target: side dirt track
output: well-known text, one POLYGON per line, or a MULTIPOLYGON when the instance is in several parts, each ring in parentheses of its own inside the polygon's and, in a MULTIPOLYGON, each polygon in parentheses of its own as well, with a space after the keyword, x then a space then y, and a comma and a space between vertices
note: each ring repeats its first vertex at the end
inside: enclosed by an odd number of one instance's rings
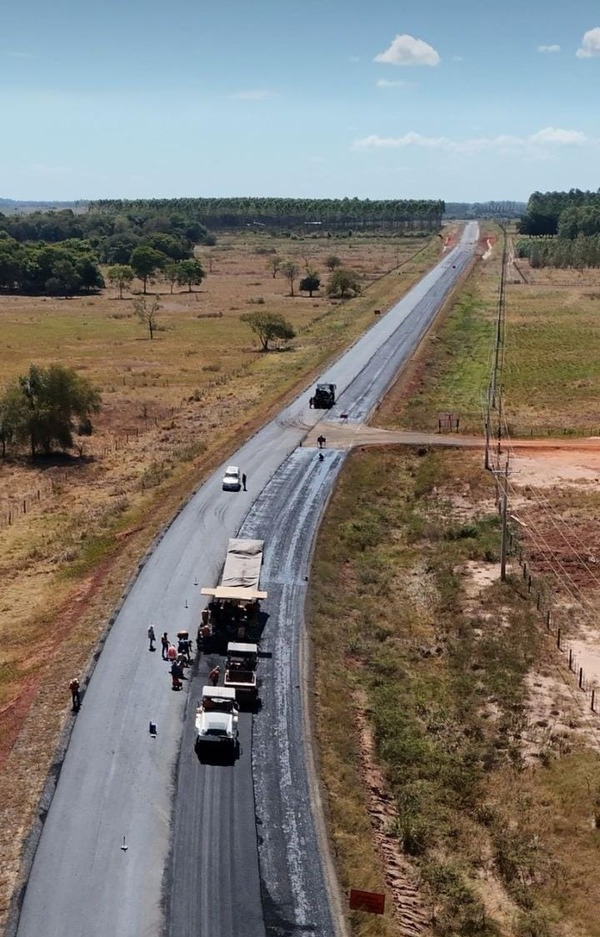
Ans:
MULTIPOLYGON (((600 639, 596 611, 600 588, 600 442, 595 408, 600 337, 592 298, 594 272, 530 271, 508 286, 503 384, 509 436, 500 440, 501 468, 508 462, 509 557, 507 583, 499 582, 500 516, 495 478, 483 468, 482 405, 488 378, 497 304, 499 249, 490 251, 445 319, 438 323, 369 426, 327 423, 327 447, 353 449, 321 529, 312 570, 309 608, 316 672, 315 710, 321 764, 341 885, 386 893, 386 915, 349 914, 352 934, 381 937, 466 934, 535 937, 599 934, 600 772, 600 714, 591 710, 592 691, 600 682, 600 639), (461 434, 435 432, 439 419, 449 412, 460 418, 461 434)), ((496 465, 498 439, 490 440, 496 465)))

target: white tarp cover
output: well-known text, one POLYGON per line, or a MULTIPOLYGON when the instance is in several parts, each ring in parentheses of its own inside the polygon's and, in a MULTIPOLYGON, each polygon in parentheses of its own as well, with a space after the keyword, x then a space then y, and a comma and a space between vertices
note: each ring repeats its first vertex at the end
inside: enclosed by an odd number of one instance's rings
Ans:
POLYGON ((220 586, 228 590, 232 588, 254 589, 258 587, 263 556, 264 540, 255 540, 230 539, 220 586))
POLYGON ((247 540, 234 538, 229 540, 227 553, 220 585, 214 588, 202 588, 201 592, 205 595, 211 595, 218 599, 227 599, 243 601, 252 601, 256 599, 263 599, 267 597, 267 593, 258 589, 263 554, 264 540, 247 540))

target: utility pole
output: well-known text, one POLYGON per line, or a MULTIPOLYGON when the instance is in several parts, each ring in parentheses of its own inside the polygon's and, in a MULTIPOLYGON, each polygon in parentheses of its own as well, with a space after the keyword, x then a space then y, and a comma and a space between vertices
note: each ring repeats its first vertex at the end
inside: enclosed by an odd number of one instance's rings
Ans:
POLYGON ((490 437, 496 434, 492 432, 492 410, 496 410, 498 402, 498 463, 495 470, 500 471, 500 463, 502 428, 501 376, 503 362, 505 315, 505 292, 507 257, 508 251, 506 229, 504 225, 500 225, 503 237, 503 243, 497 319, 494 345, 493 360, 487 397, 487 406, 485 424, 485 469, 495 471, 491 466, 490 453, 490 437))
POLYGON ((502 582, 506 582, 506 561, 508 537, 507 523, 508 519, 508 490, 509 460, 507 456, 505 469, 503 476, 503 486, 501 516, 501 539, 500 562, 500 578, 502 582))
POLYGON ((502 359, 500 355, 500 349, 503 344, 504 316, 505 306, 505 287, 507 252, 507 239, 505 226, 501 226, 503 237, 503 245, 499 295, 494 356, 494 362, 492 374, 491 405, 494 409, 496 406, 496 400, 498 373, 501 367, 502 359))

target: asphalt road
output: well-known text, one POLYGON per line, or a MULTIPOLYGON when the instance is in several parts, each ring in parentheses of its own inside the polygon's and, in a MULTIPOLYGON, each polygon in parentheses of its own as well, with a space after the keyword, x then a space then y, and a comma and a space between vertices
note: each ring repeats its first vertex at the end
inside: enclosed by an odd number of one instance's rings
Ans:
MULTIPOLYGON (((330 453, 319 464, 313 449, 296 450, 305 434, 324 414, 309 408, 310 387, 226 461, 240 465, 248 478, 249 492, 223 493, 219 470, 202 485, 170 525, 140 571, 112 627, 84 696, 50 809, 47 814, 24 898, 17 932, 20 937, 155 937, 168 929, 172 937, 243 937, 333 933, 309 797, 299 692, 298 637, 301 633, 306 571, 313 534, 343 455, 330 453), (239 760, 230 767, 195 762, 190 742, 195 702, 205 660, 187 682, 191 692, 172 692, 165 662, 147 650, 146 629, 153 622, 157 634, 187 629, 194 635, 201 608, 200 586, 217 583, 228 539, 241 529, 268 542, 263 581, 270 592, 263 650, 271 648, 272 658, 261 661, 263 711, 241 720, 242 745, 239 760), (158 727, 156 739, 147 731, 151 719, 158 727)), ((326 415, 330 420, 345 414, 356 421, 370 412, 437 311, 438 305, 473 255, 479 229, 471 222, 454 250, 322 375, 321 380, 338 384, 339 404, 326 415)))

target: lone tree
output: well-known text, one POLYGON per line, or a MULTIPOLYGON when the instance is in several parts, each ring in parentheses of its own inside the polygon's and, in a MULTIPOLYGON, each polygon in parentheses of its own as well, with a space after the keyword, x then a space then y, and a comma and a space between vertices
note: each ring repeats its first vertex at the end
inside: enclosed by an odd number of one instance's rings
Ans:
POLYGON ((255 312, 244 314, 240 316, 240 320, 246 323, 250 328, 258 337, 261 343, 261 350, 265 352, 269 352, 269 342, 273 341, 277 339, 286 341, 295 338, 295 332, 290 322, 284 318, 281 314, 265 312, 255 312))
POLYGON ((317 272, 311 269, 307 269, 306 274, 300 281, 299 287, 300 291, 309 293, 309 297, 312 298, 313 292, 319 289, 320 285, 320 278, 317 272))
POLYGON ((178 262, 171 262, 164 267, 162 273, 164 280, 170 284, 170 292, 173 293, 174 285, 177 281, 179 272, 179 266, 178 262))
POLYGON ((294 284, 300 269, 298 264, 291 260, 289 260, 282 263, 279 268, 290 284, 290 295, 294 297, 294 284))
POLYGON ((270 271, 272 271, 272 277, 275 278, 281 266, 282 261, 280 257, 275 255, 270 258, 267 266, 270 271))
POLYGON ((181 260, 177 265, 178 270, 177 277, 177 282, 181 285, 187 285, 190 293, 192 290, 192 285, 199 285, 205 277, 205 272, 200 262, 195 259, 181 260))
POLYGON ((101 404, 100 394, 87 379, 78 374, 75 370, 54 363, 45 369, 31 364, 28 374, 20 377, 16 383, 7 388, 0 402, 3 442, 29 442, 32 458, 41 447, 45 454, 50 454, 54 445, 64 450, 73 447, 73 434, 80 425, 86 426, 86 432, 91 432, 91 415, 99 412, 101 404))
POLYGON ((340 267, 332 273, 327 286, 327 294, 331 297, 335 297, 344 299, 359 294, 362 290, 359 273, 349 268, 340 267))
POLYGON ((107 272, 108 281, 119 289, 119 299, 123 300, 123 290, 130 287, 135 275, 131 266, 122 264, 118 264, 110 267, 107 272))
POLYGON ((329 255, 325 260, 325 265, 330 271, 334 271, 334 270, 342 265, 341 259, 336 255, 329 255))
POLYGON ((166 255, 155 249, 147 246, 140 245, 133 250, 131 254, 130 263, 135 275, 143 281, 143 293, 147 294, 147 284, 148 280, 155 272, 163 267, 166 261, 166 255))
POLYGON ((135 312, 141 323, 147 326, 149 332, 150 340, 153 340, 154 332, 158 329, 157 318, 158 311, 162 308, 158 300, 158 296, 156 296, 150 305, 146 297, 137 297, 133 302, 135 312))

